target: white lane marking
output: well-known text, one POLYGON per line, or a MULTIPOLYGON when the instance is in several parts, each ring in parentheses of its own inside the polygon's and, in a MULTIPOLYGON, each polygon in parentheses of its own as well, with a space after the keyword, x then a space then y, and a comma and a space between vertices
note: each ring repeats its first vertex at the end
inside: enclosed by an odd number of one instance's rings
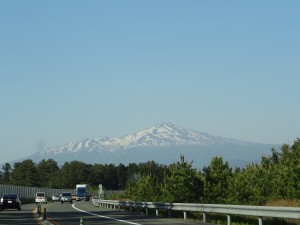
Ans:
POLYGON ((75 204, 72 204, 72 207, 76 210, 81 211, 79 212, 84 212, 84 213, 98 217, 103 218, 114 220, 120 222, 131 224, 136 225, 143 225, 141 224, 140 224, 128 221, 116 219, 114 218, 101 215, 92 213, 76 208, 75 205, 77 203, 73 203, 75 204))

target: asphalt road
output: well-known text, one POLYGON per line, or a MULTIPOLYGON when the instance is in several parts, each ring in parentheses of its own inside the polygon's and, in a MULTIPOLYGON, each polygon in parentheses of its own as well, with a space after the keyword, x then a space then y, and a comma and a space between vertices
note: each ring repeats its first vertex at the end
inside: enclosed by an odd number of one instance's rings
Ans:
POLYGON ((198 224, 204 225, 204 223, 198 222, 189 221, 185 221, 182 219, 176 219, 142 215, 137 213, 132 213, 95 207, 91 202, 79 202, 74 204, 67 203, 61 204, 59 203, 49 204, 46 206, 47 214, 47 219, 55 225, 69 225, 80 224, 80 219, 82 218, 84 222, 84 225, 98 225, 102 224, 109 225, 128 225, 126 224, 137 225, 191 225, 198 224))
POLYGON ((0 211, 0 224, 3 225, 35 225, 39 224, 39 220, 35 218, 34 214, 34 210, 36 207, 36 205, 34 204, 30 204, 28 205, 22 205, 22 209, 21 211, 14 209, 6 209, 2 211, 0 211))

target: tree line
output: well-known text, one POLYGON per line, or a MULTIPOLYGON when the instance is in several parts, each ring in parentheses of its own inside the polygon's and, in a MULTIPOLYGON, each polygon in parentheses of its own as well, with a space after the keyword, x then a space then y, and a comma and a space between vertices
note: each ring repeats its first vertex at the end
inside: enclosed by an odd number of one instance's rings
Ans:
POLYGON ((4 164, 0 173, 0 183, 16 185, 53 188, 74 188, 77 183, 86 183, 92 186, 96 187, 101 183, 106 190, 125 190, 124 198, 137 201, 153 201, 178 202, 228 204, 244 204, 261 205, 273 200, 292 199, 300 199, 300 139, 296 139, 292 145, 284 144, 278 149, 271 149, 270 154, 262 157, 260 162, 246 165, 244 168, 233 168, 221 157, 213 157, 209 165, 201 170, 198 170, 193 167, 192 162, 185 162, 183 155, 178 162, 168 165, 162 165, 152 161, 141 163, 131 163, 126 166, 122 164, 117 165, 111 164, 88 164, 78 161, 65 162, 61 167, 52 159, 45 160, 35 163, 31 160, 25 160, 21 162, 17 162, 12 165, 8 163, 4 164))

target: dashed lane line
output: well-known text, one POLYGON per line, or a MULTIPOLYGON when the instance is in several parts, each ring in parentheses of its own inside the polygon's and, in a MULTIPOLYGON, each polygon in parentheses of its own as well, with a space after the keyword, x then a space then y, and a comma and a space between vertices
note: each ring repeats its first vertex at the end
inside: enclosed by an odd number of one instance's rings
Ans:
POLYGON ((76 210, 87 214, 101 218, 104 218, 116 221, 125 223, 135 225, 143 225, 141 224, 132 222, 123 220, 116 219, 114 218, 101 215, 92 213, 87 211, 85 211, 75 207, 75 203, 76 204, 75 202, 73 205, 72 203, 72 207, 76 210))

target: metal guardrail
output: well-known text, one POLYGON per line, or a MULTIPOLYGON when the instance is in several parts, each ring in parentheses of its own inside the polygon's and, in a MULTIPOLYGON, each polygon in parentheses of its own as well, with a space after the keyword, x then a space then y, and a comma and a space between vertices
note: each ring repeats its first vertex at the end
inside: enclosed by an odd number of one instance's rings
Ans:
POLYGON ((227 215, 227 224, 231 225, 231 215, 236 215, 251 216, 258 217, 258 224, 263 225, 263 218, 266 217, 272 218, 293 219, 300 219, 300 208, 294 207, 280 207, 258 206, 234 205, 203 204, 179 203, 170 203, 148 202, 139 202, 117 201, 107 200, 93 199, 93 205, 100 207, 104 207, 116 209, 116 207, 122 208, 123 207, 128 207, 132 212, 132 209, 146 209, 146 214, 148 214, 148 209, 156 209, 156 214, 158 217, 158 210, 163 210, 168 211, 170 217, 171 215, 171 211, 183 211, 184 220, 188 219, 187 218, 187 212, 203 212, 203 222, 206 222, 206 213, 216 213, 223 214, 227 215))

